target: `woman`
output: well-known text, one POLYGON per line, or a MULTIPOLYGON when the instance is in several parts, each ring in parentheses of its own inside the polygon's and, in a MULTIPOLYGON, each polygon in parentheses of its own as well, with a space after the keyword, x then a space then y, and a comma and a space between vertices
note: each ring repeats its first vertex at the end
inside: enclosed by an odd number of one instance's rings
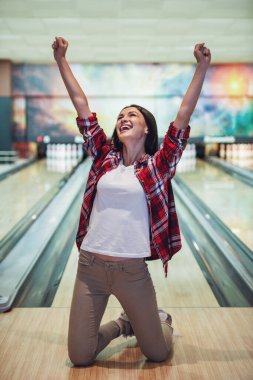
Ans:
POLYGON ((93 157, 93 163, 89 174, 84 196, 76 240, 79 252, 78 268, 70 314, 68 346, 70 359, 76 365, 88 365, 93 363, 97 355, 114 339, 121 335, 130 336, 134 334, 143 353, 150 361, 161 362, 169 357, 172 347, 172 337, 171 316, 162 310, 158 310, 154 287, 145 260, 161 258, 167 276, 167 262, 181 247, 180 235, 171 183, 178 162, 186 145, 190 129, 188 123, 196 105, 211 58, 210 50, 202 43, 195 46, 194 52, 197 62, 196 70, 175 120, 170 125, 163 142, 162 148, 158 151, 156 122, 154 116, 147 110, 135 104, 122 109, 118 117, 111 142, 108 141, 102 128, 98 125, 96 114, 91 112, 85 95, 73 75, 65 57, 68 42, 60 37, 56 37, 52 45, 54 56, 64 82, 78 115, 77 124, 84 138, 84 145, 93 157), (100 325, 110 294, 116 295, 124 310, 117 320, 100 325))

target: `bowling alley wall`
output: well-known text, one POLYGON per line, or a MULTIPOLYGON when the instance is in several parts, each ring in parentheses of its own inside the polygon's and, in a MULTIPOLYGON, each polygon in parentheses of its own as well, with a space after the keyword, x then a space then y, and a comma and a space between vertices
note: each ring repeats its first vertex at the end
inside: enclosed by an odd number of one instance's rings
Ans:
MULTIPOLYGON (((178 110, 195 71, 195 65, 179 64, 72 64, 71 69, 87 95, 91 110, 97 113, 100 123, 109 138, 112 134, 118 113, 125 106, 133 103, 141 105, 153 112, 157 120, 159 137, 163 137, 170 122, 175 119, 178 110)), ((76 112, 68 96, 56 65, 14 64, 12 74, 13 124, 13 137, 15 141, 35 141, 39 138, 49 136, 52 142, 72 142, 79 134, 75 123, 76 112)), ((190 122, 192 128, 191 137, 216 136, 236 136, 253 137, 253 64, 213 64, 208 70, 199 101, 190 122)))

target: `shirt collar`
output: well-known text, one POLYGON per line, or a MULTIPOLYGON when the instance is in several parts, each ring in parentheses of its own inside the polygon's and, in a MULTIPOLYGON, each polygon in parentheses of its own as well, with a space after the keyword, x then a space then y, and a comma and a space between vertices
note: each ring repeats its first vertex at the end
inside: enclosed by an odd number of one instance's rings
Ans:
MULTIPOLYGON (((145 153, 136 161, 139 163, 141 163, 147 161, 150 156, 149 154, 145 153)), ((122 161, 123 159, 123 155, 121 151, 117 151, 116 154, 118 161, 119 163, 121 159, 122 161)))

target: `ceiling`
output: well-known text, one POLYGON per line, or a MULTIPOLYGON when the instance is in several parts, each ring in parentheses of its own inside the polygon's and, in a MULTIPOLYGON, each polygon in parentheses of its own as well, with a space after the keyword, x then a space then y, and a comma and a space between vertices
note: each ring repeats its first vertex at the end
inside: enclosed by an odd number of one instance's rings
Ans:
POLYGON ((25 62, 48 63, 53 62, 51 44, 55 35, 65 37, 69 42, 68 58, 70 62, 174 62, 191 63, 195 62, 193 51, 194 45, 199 42, 205 42, 207 47, 211 48, 212 58, 212 63, 237 62, 253 62, 253 0, 118 0, 0 0, 0 59, 9 59, 15 62, 25 62))

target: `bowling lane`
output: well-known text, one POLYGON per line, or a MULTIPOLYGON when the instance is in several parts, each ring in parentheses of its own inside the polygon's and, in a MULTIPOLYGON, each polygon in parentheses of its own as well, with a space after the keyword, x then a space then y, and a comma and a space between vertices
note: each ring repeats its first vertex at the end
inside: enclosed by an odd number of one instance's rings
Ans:
POLYGON ((177 174, 191 189, 223 222, 224 224, 228 226, 235 235, 240 239, 251 249, 253 249, 253 236, 252 231, 253 209, 253 205, 252 188, 244 183, 231 176, 220 169, 201 160, 196 160, 196 171, 177 173, 177 174))
POLYGON ((228 144, 226 147, 225 144, 221 144, 220 149, 220 157, 230 163, 241 168, 246 169, 250 171, 253 171, 253 144, 252 144, 246 143, 248 144, 228 144))
POLYGON ((61 160, 56 161, 48 160, 41 160, 19 171, 0 182, 0 192, 1 196, 0 213, 0 239, 2 239, 25 214, 68 172, 72 169, 71 164, 67 165, 65 161, 61 160))
POLYGON ((0 164, 0 174, 4 173, 8 171, 13 168, 13 164, 0 164))
POLYGON ((253 172, 253 160, 252 158, 246 159, 231 158, 227 158, 227 160, 226 161, 237 167, 238 167, 249 170, 251 172, 253 172))

